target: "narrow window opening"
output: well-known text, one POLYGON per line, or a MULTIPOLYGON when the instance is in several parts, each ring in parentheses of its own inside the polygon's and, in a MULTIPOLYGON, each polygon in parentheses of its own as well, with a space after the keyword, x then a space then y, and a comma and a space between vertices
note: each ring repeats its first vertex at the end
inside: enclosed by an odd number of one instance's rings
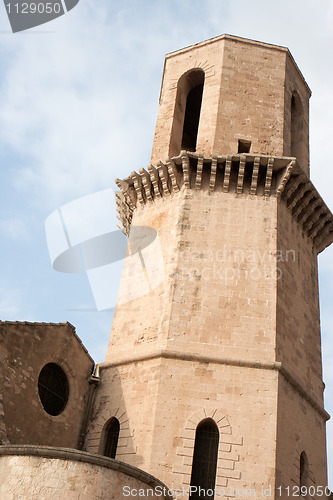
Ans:
POLYGON ((305 497, 307 493, 307 488, 308 468, 308 460, 305 452, 303 451, 300 456, 300 475, 299 479, 300 483, 300 492, 301 496, 305 497))
POLYGON ((242 140, 238 140, 238 153, 249 153, 250 151, 251 145, 251 141, 242 140))
POLYGON ((105 434, 104 455, 111 458, 115 458, 116 454, 119 436, 120 426, 118 419, 112 418, 106 427, 105 434))
POLYGON ((193 492, 191 493, 190 500, 214 500, 214 492, 216 476, 218 454, 219 436, 218 428, 213 420, 205 420, 198 425, 196 432, 191 479, 191 487, 193 488, 193 492))
POLYGON ((189 151, 195 151, 196 147, 200 115, 202 101, 203 89, 203 84, 200 84, 191 89, 187 97, 185 114, 184 121, 182 141, 181 149, 189 151))
POLYGON ((299 162, 302 162, 303 132, 303 109, 301 101, 299 96, 296 93, 291 96, 291 156, 296 157, 299 162))

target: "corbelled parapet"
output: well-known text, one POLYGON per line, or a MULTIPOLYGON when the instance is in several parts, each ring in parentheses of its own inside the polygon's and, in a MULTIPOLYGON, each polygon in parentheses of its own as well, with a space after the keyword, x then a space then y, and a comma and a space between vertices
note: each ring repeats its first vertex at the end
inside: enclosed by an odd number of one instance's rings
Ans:
POLYGON ((164 163, 160 160, 156 166, 149 165, 147 169, 141 168, 138 173, 134 172, 124 180, 116 179, 116 183, 121 192, 116 192, 118 211, 118 217, 121 230, 128 236, 134 210, 137 206, 156 202, 160 198, 168 196, 183 189, 205 190, 211 193, 218 191, 224 194, 233 193, 240 195, 259 196, 267 197, 274 196, 279 197, 286 204, 292 215, 301 226, 305 234, 311 239, 318 254, 333 242, 333 216, 309 178, 298 164, 295 158, 245 154, 207 157, 200 153, 182 151, 179 156, 168 159, 164 163))

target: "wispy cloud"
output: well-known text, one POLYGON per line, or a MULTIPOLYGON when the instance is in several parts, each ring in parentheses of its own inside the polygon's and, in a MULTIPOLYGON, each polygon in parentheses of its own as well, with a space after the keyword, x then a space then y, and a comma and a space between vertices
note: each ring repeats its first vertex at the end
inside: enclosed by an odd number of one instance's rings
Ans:
MULTIPOLYGON (((17 190, 38 193, 37 201, 44 206, 111 186, 116 175, 126 175, 129 170, 143 166, 149 161, 159 89, 159 80, 162 70, 164 52, 176 48, 181 34, 180 24, 175 22, 173 11, 166 2, 141 12, 132 2, 126 2, 117 9, 112 9, 107 2, 99 2, 98 9, 95 2, 87 1, 66 17, 53 22, 57 33, 37 37, 21 37, 2 81, 2 104, 0 111, 1 140, 3 145, 14 150, 24 157, 24 162, 17 167, 13 181, 17 190)), ((196 41, 195 29, 200 23, 198 18, 194 24, 190 22, 188 28, 196 41)))

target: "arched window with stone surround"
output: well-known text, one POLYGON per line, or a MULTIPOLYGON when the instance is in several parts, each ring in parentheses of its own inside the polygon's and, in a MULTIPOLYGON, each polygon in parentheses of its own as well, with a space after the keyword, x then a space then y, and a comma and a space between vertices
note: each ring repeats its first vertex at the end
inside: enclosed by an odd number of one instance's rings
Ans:
POLYGON ((181 76, 178 82, 173 121, 169 151, 171 157, 179 154, 181 150, 196 151, 196 147, 199 125, 203 92, 204 86, 205 74, 202 69, 195 68, 187 72, 181 76))
POLYGON ((117 449, 120 428, 120 424, 117 418, 113 417, 105 426, 104 436, 103 455, 111 458, 115 458, 117 449))
POLYGON ((191 494, 190 500, 210 500, 214 499, 214 495, 212 493, 215 487, 218 454, 219 438, 219 430, 213 419, 206 419, 198 424, 196 431, 192 466, 191 481, 191 487, 196 488, 196 491, 191 494), (199 496, 199 488, 206 493, 199 496))

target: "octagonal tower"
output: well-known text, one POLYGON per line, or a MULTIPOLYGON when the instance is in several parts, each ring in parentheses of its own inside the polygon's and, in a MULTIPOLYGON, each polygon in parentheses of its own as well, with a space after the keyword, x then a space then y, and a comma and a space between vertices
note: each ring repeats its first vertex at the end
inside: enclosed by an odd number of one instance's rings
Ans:
POLYGON ((157 476, 171 488, 212 487, 225 490, 224 497, 242 498, 243 489, 255 491, 257 497, 288 498, 287 488, 327 486, 325 425, 328 415, 324 410, 317 273, 317 254, 333 241, 333 216, 309 179, 308 106, 310 90, 287 48, 224 35, 166 56, 151 165, 117 182, 120 191, 118 195, 119 217, 123 231, 130 236, 129 255, 125 262, 106 361, 101 366, 101 379, 86 446, 89 451, 106 453, 112 441, 115 457, 157 476))

